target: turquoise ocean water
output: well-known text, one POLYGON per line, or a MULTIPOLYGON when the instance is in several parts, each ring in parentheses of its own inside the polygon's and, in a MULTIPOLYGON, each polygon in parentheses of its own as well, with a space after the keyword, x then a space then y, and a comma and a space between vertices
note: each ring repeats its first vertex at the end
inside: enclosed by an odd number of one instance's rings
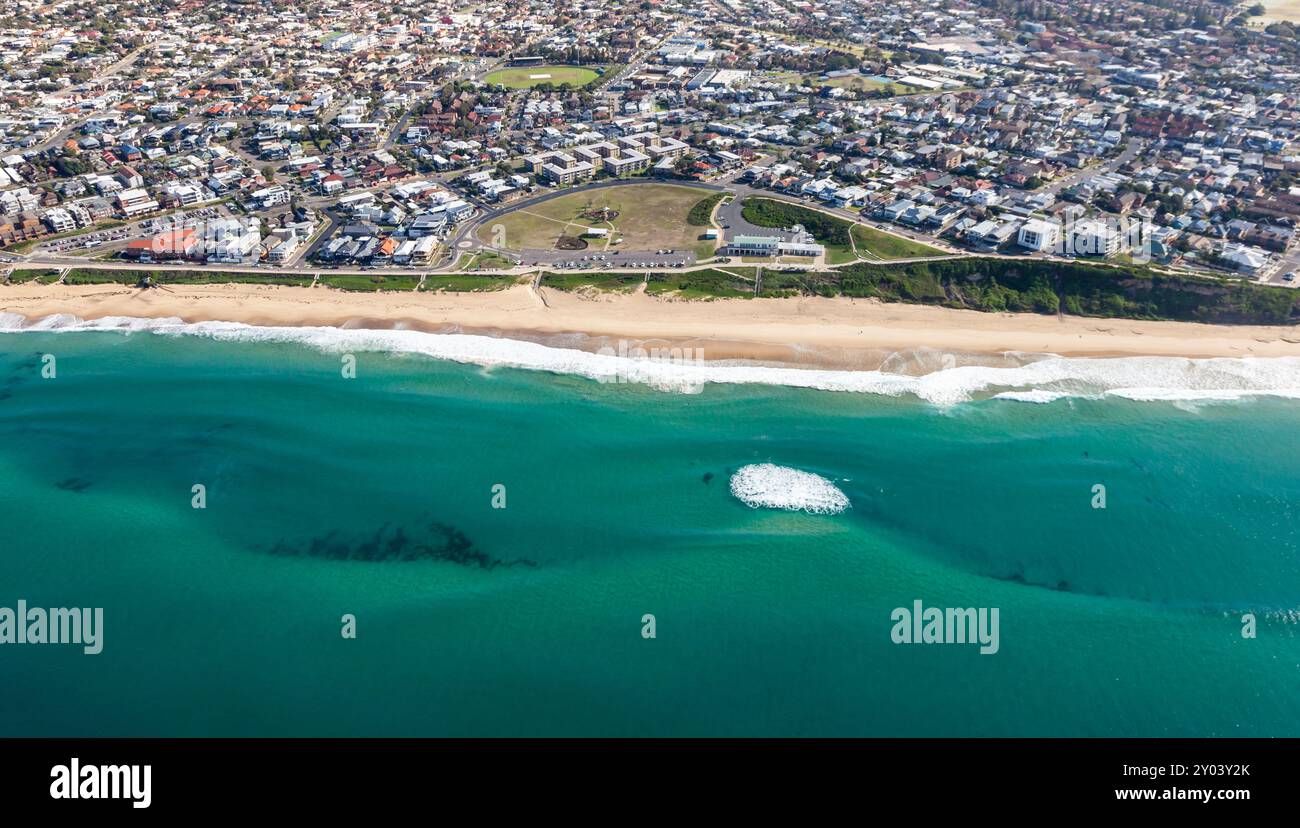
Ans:
POLYGON ((94 657, 68 646, 0 646, 0 736, 353 735, 1300 736, 1300 401, 1269 398, 1194 404, 1079 397, 1038 404, 984 398, 941 407, 918 399, 756 385, 709 385, 694 395, 544 372, 458 364, 412 355, 359 352, 356 379, 342 379, 339 355, 300 344, 100 332, 0 334, 0 606, 104 607, 104 652, 94 657), (768 462, 817 473, 845 492, 853 507, 834 516, 749 508, 728 492, 729 475, 746 464, 768 462), (894 645, 890 612, 920 599, 928 606, 1000 608, 1000 652, 983 656, 971 645, 894 645), (1257 638, 1241 637, 1244 612, 1258 615, 1257 638), (207 508, 191 509, 193 484, 206 485, 207 508), (357 638, 341 637, 341 616, 356 615, 357 638), (57 355, 57 378, 40 376, 45 353, 57 355), (1106 486, 1107 508, 1092 509, 1094 484, 1106 486), (655 615, 656 638, 642 638, 644 614, 655 615), (505 486, 506 509, 492 508, 494 485, 505 486))

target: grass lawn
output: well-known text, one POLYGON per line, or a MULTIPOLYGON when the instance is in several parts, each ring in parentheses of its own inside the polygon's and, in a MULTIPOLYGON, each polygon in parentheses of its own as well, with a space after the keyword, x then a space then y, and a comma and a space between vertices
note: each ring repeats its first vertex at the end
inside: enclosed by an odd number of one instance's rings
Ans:
MULTIPOLYGON (((823 79, 816 75, 805 76, 805 84, 814 87, 827 86, 865 92, 881 89, 888 85, 875 79, 859 74, 844 76, 823 79)), ((900 94, 903 90, 911 88, 898 84, 892 84, 900 94)))
POLYGON ((825 260, 827 264, 837 265, 849 263, 857 260, 858 258, 850 247, 845 245, 831 244, 825 244, 826 254, 825 260))
POLYGON ((544 83, 549 83, 557 87, 567 83, 571 88, 577 88, 587 85, 601 76, 591 68, 565 65, 547 65, 541 66, 504 68, 490 73, 483 79, 486 84, 498 84, 514 89, 525 89, 534 87, 544 83))
POLYGON ((904 95, 930 91, 900 83, 884 83, 874 78, 859 74, 824 79, 817 73, 803 73, 788 71, 775 73, 761 79, 796 85, 807 86, 813 88, 828 87, 841 88, 853 91, 870 92, 892 86, 896 94, 904 95))
POLYGON ((504 231, 505 245, 518 252, 526 248, 547 250, 554 249, 560 236, 580 236, 590 228, 609 230, 608 238, 589 238, 587 252, 643 251, 663 249, 692 250, 700 258, 712 256, 717 242, 701 238, 704 228, 688 223, 692 209, 701 202, 712 198, 712 194, 698 188, 667 184, 638 184, 577 192, 539 203, 524 206, 480 227, 480 238, 490 243, 499 224, 504 231), (618 215, 611 221, 596 221, 582 217, 585 211, 604 207, 617 211, 618 215))
POLYGON ((934 247, 864 225, 854 225, 852 232, 857 249, 864 259, 871 260, 875 258, 887 260, 949 255, 944 251, 934 247))
POLYGON ((854 75, 833 78, 822 81, 818 81, 814 76, 809 84, 813 86, 823 85, 857 91, 869 92, 890 87, 899 95, 904 95, 936 91, 897 82, 886 83, 864 75, 854 75))
POLYGON ((491 251, 485 251, 477 254, 462 255, 455 268, 459 271, 470 272, 486 270, 506 270, 516 266, 514 261, 491 251))

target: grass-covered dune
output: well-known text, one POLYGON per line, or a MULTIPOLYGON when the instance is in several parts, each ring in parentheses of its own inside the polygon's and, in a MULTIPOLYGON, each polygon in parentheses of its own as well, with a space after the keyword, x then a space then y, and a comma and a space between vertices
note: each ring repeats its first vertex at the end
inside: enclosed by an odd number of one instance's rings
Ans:
POLYGON ((1077 262, 1020 260, 972 257, 930 262, 850 266, 838 271, 838 294, 969 308, 985 311, 1015 311, 1090 316, 1235 324, 1286 324, 1300 321, 1300 291, 1221 278, 1163 274, 1146 268, 1108 266, 1077 262))
MULTIPOLYGON (((860 263, 829 271, 763 268, 756 292, 750 280, 752 268, 650 272, 646 291, 653 295, 676 295, 682 298, 783 297, 806 295, 857 297, 994 312, 1015 312, 1232 324, 1282 325, 1300 322, 1300 291, 1229 279, 1160 273, 1143 267, 989 257, 967 257, 924 262, 860 263)), ((643 279, 641 271, 608 273, 546 274, 541 283, 563 290, 584 287, 609 290, 629 290, 643 279)))
POLYGON ((131 285, 137 284, 147 276, 154 285, 188 285, 237 283, 306 286, 311 284, 311 277, 294 274, 286 274, 269 271, 265 273, 225 272, 219 270, 183 269, 149 270, 145 269, 73 268, 68 271, 63 280, 67 285, 108 284, 113 283, 131 285))

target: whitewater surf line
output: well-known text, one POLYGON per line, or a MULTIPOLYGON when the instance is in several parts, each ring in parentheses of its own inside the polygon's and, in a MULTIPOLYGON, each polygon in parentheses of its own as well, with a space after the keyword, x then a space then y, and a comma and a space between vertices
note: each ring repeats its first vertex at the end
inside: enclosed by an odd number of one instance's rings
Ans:
POLYGON ((418 355, 463 363, 570 374, 606 382, 636 382, 662 390, 695 391, 706 383, 772 385, 828 391, 863 393, 896 397, 911 395, 935 405, 953 405, 986 395, 1027 402, 1044 402, 1065 397, 1119 397, 1135 401, 1225 401, 1260 396, 1300 399, 1300 357, 1224 357, 1197 359, 1178 357, 1064 357, 1048 355, 1016 367, 956 366, 916 375, 871 371, 834 370, 643 359, 555 347, 532 342, 477 335, 431 333, 413 330, 270 326, 215 321, 187 323, 177 318, 106 317, 88 321, 62 313, 28 323, 20 314, 0 313, 0 332, 142 332, 172 336, 189 335, 230 342, 292 342, 332 353, 368 351, 418 355))

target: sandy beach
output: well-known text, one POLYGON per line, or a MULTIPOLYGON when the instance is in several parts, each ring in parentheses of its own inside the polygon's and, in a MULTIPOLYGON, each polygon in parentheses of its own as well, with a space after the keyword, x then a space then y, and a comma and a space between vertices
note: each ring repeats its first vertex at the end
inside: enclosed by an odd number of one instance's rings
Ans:
POLYGON ((694 301, 663 300, 641 294, 583 296, 548 290, 536 292, 526 285, 485 293, 354 293, 323 288, 241 285, 189 286, 142 290, 115 285, 74 286, 26 284, 0 287, 0 311, 20 314, 32 320, 55 314, 69 314, 86 319, 120 316, 149 318, 176 317, 188 322, 224 321, 273 326, 402 327, 435 332, 487 333, 593 350, 621 339, 634 343, 659 342, 699 348, 706 359, 742 359, 831 367, 875 368, 892 352, 922 348, 977 355, 1017 352, 1052 353, 1068 356, 1300 356, 1300 329, 1286 327, 1234 326, 978 312, 863 300, 812 298, 694 301))

